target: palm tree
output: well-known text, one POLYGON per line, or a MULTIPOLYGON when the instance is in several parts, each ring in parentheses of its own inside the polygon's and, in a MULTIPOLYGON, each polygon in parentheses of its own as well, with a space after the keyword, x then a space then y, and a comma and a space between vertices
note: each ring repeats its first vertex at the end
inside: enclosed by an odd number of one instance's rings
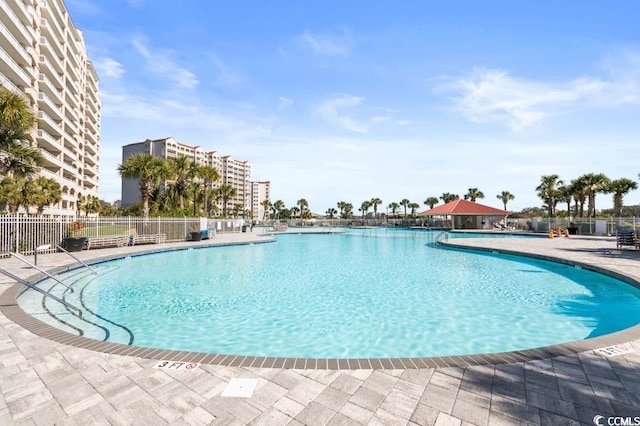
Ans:
POLYGON ((149 214, 149 201, 153 191, 167 176, 167 169, 165 161, 161 158, 152 156, 145 153, 138 153, 130 156, 125 159, 122 164, 118 165, 117 169, 121 177, 126 178, 139 180, 139 186, 142 202, 142 213, 144 218, 148 218, 149 214))
POLYGON ((446 192, 448 193, 443 193, 440 197, 440 198, 445 204, 452 201, 459 199, 459 195, 450 193, 446 192))
POLYGON ((268 212, 270 211, 272 205, 270 201, 271 200, 266 199, 260 202, 260 204, 264 210, 263 221, 267 219, 268 212))
POLYGON ((353 216, 353 205, 350 203, 345 203, 343 207, 343 212, 341 216, 342 218, 347 219, 353 216))
POLYGON ((622 213, 623 205, 623 198, 629 191, 638 189, 638 184, 634 181, 627 178, 622 178, 615 180, 611 181, 607 192, 613 193, 614 213, 615 216, 621 217, 622 213))
POLYGON ((334 219, 334 218, 338 212, 335 208, 329 208, 325 213, 328 217, 330 219, 334 219))
POLYGON ((303 214, 308 207, 308 203, 306 199, 302 198, 297 201, 296 204, 299 208, 299 210, 300 218, 302 219, 303 214))
POLYGON ((411 216, 415 216, 415 214, 416 210, 421 206, 417 203, 410 203, 408 207, 411 208, 411 216))
POLYGON ((5 177, 0 183, 1 190, 0 191, 1 196, 0 201, 6 204, 10 213, 17 213, 22 205, 28 212, 29 207, 36 204, 38 193, 38 189, 33 180, 22 177, 5 177))
POLYGON ((369 202, 368 200, 362 202, 361 207, 359 210, 362 212, 362 218, 364 219, 368 211, 368 210, 371 206, 370 200, 369 202))
MULTIPOLYGON (((293 206, 289 209, 291 217, 294 218, 300 214, 300 208, 296 206, 293 206)), ((300 216, 301 218, 301 215, 300 216)))
POLYGON ((554 216, 556 204, 557 204, 557 196, 558 198, 557 186, 563 184, 563 181, 559 179, 558 175, 552 174, 554 175, 545 175, 541 176, 541 183, 536 187, 536 191, 538 191, 538 195, 546 204, 549 218, 550 217, 554 216))
POLYGON ((370 204, 373 208, 374 214, 374 219, 377 219, 377 206, 381 204, 382 204, 382 200, 376 197, 377 198, 373 198, 370 200, 370 204))
POLYGON ((35 117, 26 100, 19 94, 14 93, 0 86, 0 175, 26 177, 36 173, 43 160, 41 153, 29 145, 31 140, 29 133, 35 123, 35 117))
POLYGON ((273 211, 276 218, 277 219, 281 218, 280 217, 280 213, 284 210, 285 210, 285 204, 282 200, 278 200, 273 203, 272 208, 273 211))
POLYGON ((563 185, 558 188, 557 193, 558 197, 567 204, 567 217, 571 219, 571 203, 573 200, 574 195, 573 192, 573 188, 571 184, 569 185, 563 185))
POLYGON ((406 217, 407 213, 407 208, 411 202, 411 201, 405 198, 406 199, 402 199, 399 204, 404 207, 404 217, 406 217))
POLYGON ((477 198, 478 199, 483 199, 484 195, 482 191, 481 191, 477 188, 469 188, 467 193, 464 197, 465 200, 469 200, 473 202, 475 202, 477 198))
POLYGON ((204 198, 204 208, 208 218, 209 216, 210 218, 212 209, 211 202, 209 196, 212 189, 213 184, 220 179, 220 175, 217 169, 211 166, 204 165, 199 167, 199 175, 202 179, 203 192, 204 198))
POLYGON ((337 206, 339 210, 339 214, 342 218, 342 216, 344 212, 345 207, 347 203, 344 201, 339 201, 337 204, 337 206))
POLYGON ((175 187, 179 202, 179 208, 183 211, 185 207, 184 202, 189 180, 192 176, 195 170, 192 165, 194 162, 184 155, 180 155, 180 156, 168 159, 170 174, 170 179, 173 180, 173 186, 175 187))
POLYGON ((516 199, 515 198, 515 196, 508 191, 502 191, 501 194, 497 195, 497 198, 501 200, 504 206, 504 210, 506 211, 507 209, 507 205, 508 201, 516 199))
POLYGON ((217 188, 216 192, 218 199, 222 200, 222 213, 223 217, 227 217, 227 209, 229 200, 237 195, 237 189, 229 184, 224 184, 217 188))
POLYGON ((583 175, 579 178, 583 183, 587 191, 588 203, 588 210, 587 214, 589 217, 594 216, 595 218, 596 210, 595 200, 597 192, 604 192, 608 187, 610 183, 610 179, 602 173, 594 174, 595 173, 591 173, 583 175))
POLYGON ((397 202, 393 202, 388 205, 389 210, 390 209, 391 209, 391 213, 394 218, 400 206, 397 202))
POLYGON ((50 205, 58 203, 62 200, 62 191, 61 186, 56 180, 40 176, 35 179, 35 183, 38 189, 34 204, 38 210, 38 214, 43 214, 44 208, 50 205))
POLYGON ((579 178, 571 181, 570 186, 577 212, 576 211, 576 215, 582 218, 584 215, 584 206, 586 199, 587 195, 587 191, 585 183, 579 178))
POLYGON ((95 196, 82 196, 79 201, 79 210, 84 211, 86 216, 92 213, 98 213, 101 208, 99 198, 95 196))
POLYGON ((434 207, 438 202, 438 198, 434 197, 428 197, 423 203, 426 205, 428 205, 430 209, 433 209, 434 207))

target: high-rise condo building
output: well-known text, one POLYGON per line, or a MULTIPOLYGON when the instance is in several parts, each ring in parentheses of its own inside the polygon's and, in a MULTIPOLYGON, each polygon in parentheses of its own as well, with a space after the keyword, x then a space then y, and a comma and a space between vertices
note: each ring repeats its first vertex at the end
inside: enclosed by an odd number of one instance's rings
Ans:
POLYGON ((22 94, 32 108, 37 120, 32 136, 33 146, 41 152, 45 162, 40 172, 42 176, 55 179, 62 187, 62 201, 46 209, 44 213, 73 215, 77 213, 80 200, 85 196, 98 196, 99 181, 100 125, 101 108, 98 93, 98 78, 92 64, 89 60, 81 31, 75 27, 62 0, 0 0, 0 84, 8 90, 22 94))
MULTIPOLYGON (((220 176, 220 180, 212 184, 212 188, 218 187, 222 184, 226 184, 236 189, 236 195, 228 201, 227 212, 233 211, 235 206, 242 206, 240 212, 244 217, 244 211, 252 208, 252 186, 250 180, 251 169, 248 162, 234 159, 230 156, 222 156, 216 151, 205 151, 201 146, 193 146, 178 142, 172 137, 153 140, 149 139, 142 142, 133 143, 123 146, 122 157, 123 162, 131 155, 138 153, 143 153, 166 159, 185 156, 199 165, 206 165, 216 168, 220 176)), ((137 179, 122 179, 122 207, 128 207, 140 201, 140 194, 137 179)), ((222 205, 219 201, 218 206, 218 212, 222 213, 222 205)))
POLYGON ((251 199, 251 209, 254 221, 261 222, 267 219, 269 212, 262 203, 266 200, 270 200, 270 181, 251 181, 252 194, 251 199))

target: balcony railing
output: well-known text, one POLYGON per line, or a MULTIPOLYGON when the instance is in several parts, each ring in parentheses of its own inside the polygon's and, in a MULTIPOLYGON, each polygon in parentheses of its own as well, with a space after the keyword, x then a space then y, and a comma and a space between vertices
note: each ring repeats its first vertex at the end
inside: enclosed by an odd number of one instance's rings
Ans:
POLYGON ((5 38, 13 48, 16 52, 16 53, 22 60, 24 64, 30 64, 31 60, 29 56, 26 51, 25 47, 19 42, 8 28, 0 21, 0 32, 5 38))
MULTIPOLYGON (((28 45, 32 44, 33 37, 26 29, 25 24, 16 14, 10 7, 2 8, 8 16, 13 25, 18 30, 13 34, 17 37, 21 37, 20 42, 28 45)), ((17 2, 13 2, 16 6, 24 8, 20 1, 15 1, 17 2)))
POLYGON ((62 96, 62 92, 57 88, 45 74, 41 73, 38 76, 38 80, 40 84, 45 86, 54 97, 54 104, 57 99, 59 105, 64 104, 62 96))
POLYGON ((20 83, 24 86, 31 86, 31 79, 28 74, 24 71, 22 67, 20 67, 10 55, 8 55, 4 49, 0 49, 0 60, 4 62, 9 68, 12 73, 18 78, 22 80, 20 83))

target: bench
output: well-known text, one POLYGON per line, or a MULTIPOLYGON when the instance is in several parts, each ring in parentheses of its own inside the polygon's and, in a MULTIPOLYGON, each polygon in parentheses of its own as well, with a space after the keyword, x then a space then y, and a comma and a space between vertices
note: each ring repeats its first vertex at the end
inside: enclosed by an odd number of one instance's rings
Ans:
POLYGON ((131 241, 131 245, 133 246, 137 244, 156 244, 165 243, 166 239, 166 234, 145 234, 139 235, 133 234, 131 241))
POLYGON ((87 246, 87 250, 94 248, 120 247, 129 245, 129 236, 125 235, 111 235, 109 236, 104 236, 92 237, 88 239, 87 246))

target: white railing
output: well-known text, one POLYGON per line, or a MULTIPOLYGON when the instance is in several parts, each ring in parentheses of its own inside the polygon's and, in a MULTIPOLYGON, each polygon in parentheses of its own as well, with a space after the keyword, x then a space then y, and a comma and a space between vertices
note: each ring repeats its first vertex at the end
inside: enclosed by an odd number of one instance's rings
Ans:
POLYGON ((36 247, 50 245, 49 253, 56 251, 56 245, 61 243, 63 239, 70 236, 71 222, 81 222, 81 228, 77 236, 89 238, 101 236, 124 235, 164 234, 168 243, 188 240, 194 223, 198 230, 206 232, 210 238, 218 233, 240 233, 245 223, 241 220, 213 219, 184 217, 180 218, 151 218, 145 219, 141 217, 85 217, 63 216, 5 215, 0 215, 0 253, 11 252, 32 255, 36 247))

